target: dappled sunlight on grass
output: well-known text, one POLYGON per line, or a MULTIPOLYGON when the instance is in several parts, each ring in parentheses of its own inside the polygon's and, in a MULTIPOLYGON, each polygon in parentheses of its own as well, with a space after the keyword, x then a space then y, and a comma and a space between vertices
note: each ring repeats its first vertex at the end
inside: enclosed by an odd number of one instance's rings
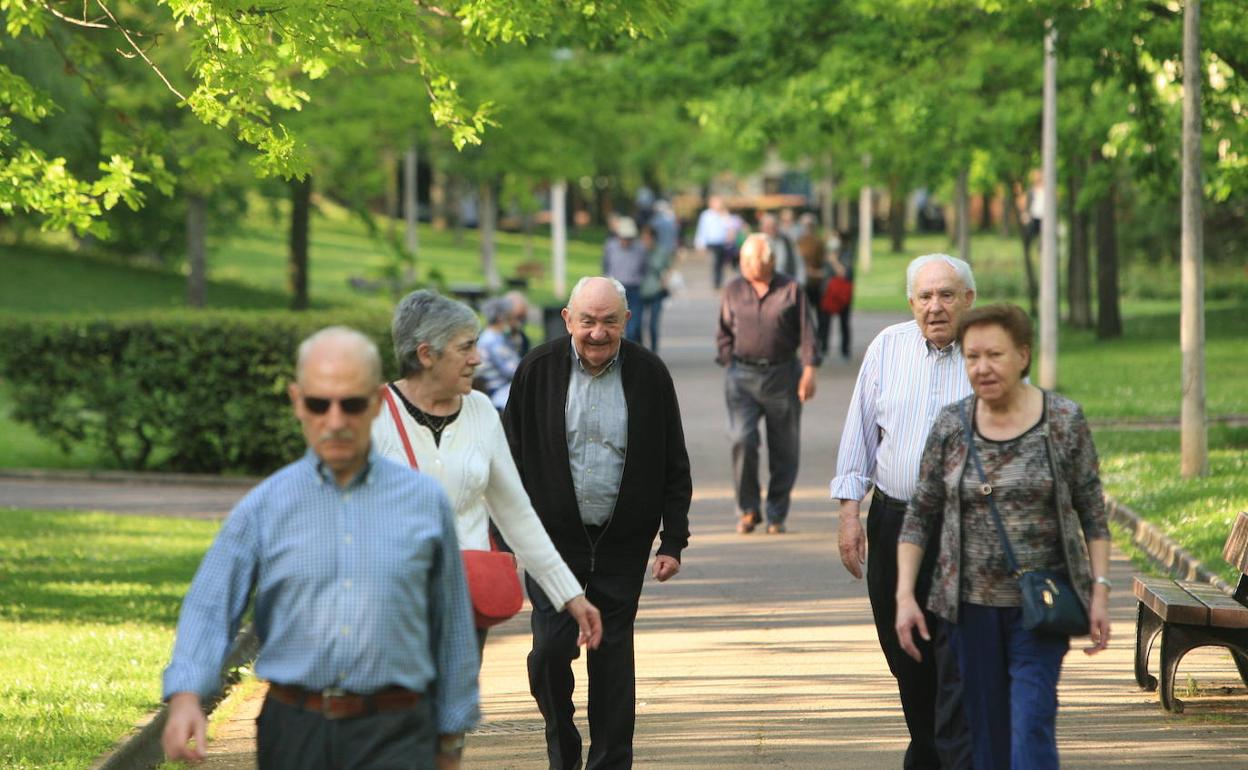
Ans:
POLYGON ((0 768, 81 768, 110 745, 160 701, 159 673, 169 658, 178 608, 194 570, 219 525, 215 522, 111 515, 7 510, 0 513, 0 668, 0 768))

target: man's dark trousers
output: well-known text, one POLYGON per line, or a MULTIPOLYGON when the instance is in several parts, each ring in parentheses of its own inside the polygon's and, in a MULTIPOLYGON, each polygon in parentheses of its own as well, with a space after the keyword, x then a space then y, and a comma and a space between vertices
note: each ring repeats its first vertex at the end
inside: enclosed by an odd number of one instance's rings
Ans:
MULTIPOLYGON (((895 629, 897 570, 897 546, 905 511, 905 502, 890 499, 878 490, 873 495, 866 528, 869 551, 867 567, 868 592, 880 643, 890 669, 897 682, 905 718, 911 738, 903 766, 907 770, 965 770, 971 767, 971 746, 961 702, 961 683, 955 660, 937 616, 924 609, 925 620, 937 646, 915 635, 915 642, 922 654, 922 662, 915 661, 900 647, 895 629)), ((925 549, 915 593, 920 606, 925 606, 938 549, 938 532, 931 546, 925 549)))
MULTIPOLYGON (((645 563, 631 575, 577 574, 578 581, 586 585, 586 596, 602 613, 603 633, 599 649, 587 651, 588 697, 588 718, 591 742, 587 770, 624 770, 632 767, 635 700, 634 623, 642 586, 645 563)), ((532 608, 533 648, 527 659, 531 692, 545 720, 549 765, 552 770, 579 770, 582 766, 582 740, 573 720, 574 707, 572 700, 574 684, 571 662, 581 654, 577 644, 578 626, 569 613, 556 610, 535 581, 525 577, 532 608)))
POLYGON ((260 770, 434 770, 437 736, 429 700, 423 700, 412 709, 380 713, 348 719, 327 719, 319 713, 279 702, 270 697, 265 700, 257 724, 257 762, 260 770))
POLYGON ((728 411, 735 493, 739 512, 760 511, 759 459, 760 439, 758 422, 762 419, 766 428, 769 475, 765 520, 772 524, 783 524, 789 511, 792 488, 797 476, 800 456, 800 429, 801 405, 796 392, 802 366, 794 361, 764 366, 755 366, 735 361, 729 364, 726 373, 725 394, 728 411))

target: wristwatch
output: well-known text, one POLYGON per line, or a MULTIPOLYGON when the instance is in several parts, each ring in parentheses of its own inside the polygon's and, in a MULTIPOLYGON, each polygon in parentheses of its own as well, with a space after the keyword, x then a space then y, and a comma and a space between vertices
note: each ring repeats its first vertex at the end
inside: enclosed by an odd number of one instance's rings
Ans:
POLYGON ((464 748, 465 742, 464 734, 458 734, 439 735, 438 753, 442 755, 459 757, 462 753, 464 748))
POLYGON ((1101 584, 1105 586, 1108 591, 1112 591, 1113 586, 1112 581, 1107 577, 1102 575, 1094 578, 1093 582, 1096 584, 1101 584))

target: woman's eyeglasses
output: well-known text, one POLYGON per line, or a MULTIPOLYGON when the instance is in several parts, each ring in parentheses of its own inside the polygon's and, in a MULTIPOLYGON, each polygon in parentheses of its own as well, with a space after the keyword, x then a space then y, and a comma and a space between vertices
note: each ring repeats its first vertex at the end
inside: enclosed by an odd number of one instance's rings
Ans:
POLYGON ((322 415, 327 413, 333 403, 337 402, 343 413, 353 415, 361 414, 367 409, 371 401, 371 396, 356 396, 337 399, 303 396, 303 406, 310 412, 317 415, 322 415))

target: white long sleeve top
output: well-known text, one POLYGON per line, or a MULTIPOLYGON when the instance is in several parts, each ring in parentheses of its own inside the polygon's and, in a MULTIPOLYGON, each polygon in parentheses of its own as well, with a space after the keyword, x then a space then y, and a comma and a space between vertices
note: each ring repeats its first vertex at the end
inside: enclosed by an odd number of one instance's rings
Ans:
MULTIPOLYGON (((528 574, 536 580, 556 608, 584 591, 559 555, 530 502, 512 458, 498 412, 485 395, 474 390, 463 398, 461 413, 442 433, 440 446, 434 442, 431 430, 416 422, 404 408, 398 409, 421 472, 431 475, 441 483, 454 508, 456 528, 461 549, 490 549, 487 519, 492 519, 528 574)), ((371 429, 372 443, 378 453, 404 465, 409 461, 389 409, 383 406, 371 429)))

